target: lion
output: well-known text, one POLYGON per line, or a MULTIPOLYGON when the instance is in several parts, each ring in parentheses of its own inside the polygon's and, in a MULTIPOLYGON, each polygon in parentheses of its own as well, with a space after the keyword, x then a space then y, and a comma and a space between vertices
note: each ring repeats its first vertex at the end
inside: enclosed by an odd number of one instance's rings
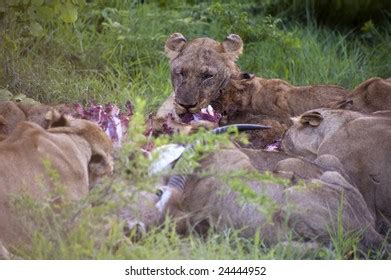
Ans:
POLYGON ((311 160, 315 160, 324 155, 331 155, 337 158, 342 165, 343 169, 350 179, 351 183, 361 192, 370 211, 376 219, 380 231, 387 232, 391 227, 391 175, 389 168, 391 164, 391 144, 389 140, 391 136, 391 111, 381 111, 370 114, 366 114, 349 110, 333 109, 317 109, 306 112, 294 119, 294 123, 287 131, 282 141, 282 146, 286 153, 311 160))
POLYGON ((242 52, 243 44, 241 38, 237 35, 231 33, 221 44, 210 38, 197 38, 190 42, 180 33, 174 33, 167 40, 165 46, 165 52, 170 61, 171 74, 171 78, 174 91, 163 104, 159 109, 155 118, 158 123, 164 121, 169 115, 178 124, 173 124, 178 130, 189 132, 189 127, 182 122, 179 116, 187 112, 196 113, 205 108, 213 101, 219 98, 232 77, 240 73, 239 67, 234 63, 242 52))
POLYGON ((212 101, 218 99, 228 84, 231 78, 241 72, 235 62, 242 52, 243 46, 241 38, 235 34, 230 34, 221 44, 210 38, 197 38, 189 43, 181 33, 174 33, 167 41, 165 47, 165 52, 170 60, 171 76, 174 92, 174 103, 175 109, 178 114, 184 113, 188 111, 194 113, 198 112, 201 108, 205 108, 212 101))
POLYGON ((386 79, 378 78, 371 78, 361 83, 359 86, 358 86, 347 96, 341 101, 335 103, 331 108, 336 109, 344 109, 356 111, 363 113, 373 113, 377 111, 387 110, 391 110, 391 78, 386 79))
POLYGON ((0 140, 4 139, 11 134, 18 124, 23 121, 28 121, 33 122, 37 124, 46 129, 50 127, 50 120, 46 118, 46 114, 53 109, 57 111, 62 114, 71 114, 75 111, 72 108, 64 104, 55 105, 51 105, 36 103, 27 103, 11 101, 0 101, 0 140))
POLYGON ((58 187, 64 192, 65 197, 72 200, 77 200, 83 198, 102 176, 111 174, 113 170, 113 160, 112 155, 113 149, 111 140, 97 124, 86 120, 75 119, 61 115, 53 110, 48 112, 46 118, 51 120, 51 128, 45 129, 35 123, 26 121, 20 122, 8 137, 0 143, 0 239, 4 241, 6 246, 18 244, 19 242, 28 241, 28 237, 24 231, 24 224, 20 222, 13 210, 12 196, 24 194, 40 201, 44 198, 53 196, 53 202, 60 202, 55 194, 58 187))
POLYGON ((349 91, 339 86, 331 85, 294 86, 285 81, 278 79, 266 79, 254 76, 244 72, 242 75, 236 76, 240 79, 231 79, 229 87, 226 89, 218 100, 225 114, 230 122, 234 119, 236 115, 245 113, 274 119, 288 125, 292 124, 291 118, 301 114, 312 109, 328 107, 341 100, 348 95, 349 91))
POLYGON ((263 79, 241 71, 235 62, 243 51, 243 42, 239 35, 233 34, 228 35, 222 43, 209 38, 199 38, 189 41, 180 33, 174 33, 166 40, 165 51, 170 63, 173 92, 159 109, 156 115, 156 120, 165 120, 169 114, 178 125, 178 130, 191 131, 182 121, 180 116, 187 113, 196 113, 210 105, 221 112, 224 117, 220 124, 230 124, 242 122, 247 122, 265 124, 271 124, 273 128, 263 142, 269 142, 281 137, 287 126, 291 125, 290 118, 314 108, 325 107, 330 103, 341 101, 349 91, 341 87, 332 85, 308 86, 296 87, 284 81, 276 79, 263 79))
MULTIPOLYGON (((126 232, 131 232, 131 230, 148 232, 152 227, 163 224, 166 215, 175 220, 175 230, 182 235, 194 231, 200 234, 206 234, 210 229, 220 232, 224 232, 228 229, 237 229, 241 237, 248 238, 259 234, 259 238, 266 244, 270 245, 289 240, 298 241, 309 241, 326 245, 330 244, 336 230, 341 226, 345 233, 355 233, 361 236, 360 246, 364 249, 381 247, 384 237, 376 232, 374 219, 367 207, 362 196, 356 188, 347 182, 343 176, 336 171, 317 170, 318 164, 311 167, 316 169, 316 178, 312 178, 314 171, 308 169, 303 172, 305 177, 310 177, 297 184, 293 183, 283 184, 276 181, 258 181, 247 178, 241 177, 248 191, 262 198, 262 203, 253 200, 248 196, 241 196, 237 189, 229 185, 229 180, 216 174, 228 176, 240 170, 244 172, 257 172, 250 159, 238 149, 232 146, 220 150, 208 156, 202 160, 202 174, 195 172, 184 180, 171 185, 169 180, 166 185, 158 187, 156 194, 141 193, 138 200, 124 210, 121 217, 128 224, 125 228, 126 232)), ((295 173, 295 163, 285 163, 282 169, 286 172, 291 171, 295 173)), ((308 161, 307 166, 312 166, 308 161)))

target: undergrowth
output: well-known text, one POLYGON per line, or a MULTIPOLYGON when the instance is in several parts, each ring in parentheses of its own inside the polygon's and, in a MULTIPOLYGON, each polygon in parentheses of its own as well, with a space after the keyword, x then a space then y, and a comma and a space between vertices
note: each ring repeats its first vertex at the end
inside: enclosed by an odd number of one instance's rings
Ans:
MULTIPOLYGON (((294 233, 287 231, 287 240, 274 245, 264 244, 258 231, 253 238, 242 238, 239 230, 227 229, 217 232, 211 228, 206 234, 200 235, 194 232, 186 236, 176 233, 174 220, 167 218, 163 224, 153 228, 140 238, 135 231, 128 236, 124 234, 124 221, 119 216, 120 211, 137 203, 138 196, 143 192, 154 193, 161 174, 150 174, 151 159, 146 156, 142 148, 152 143, 156 148, 171 141, 185 145, 194 144, 192 156, 185 159, 186 166, 184 170, 191 173, 196 169, 200 176, 208 176, 207 171, 199 171, 199 162, 212 152, 230 145, 232 140, 244 141, 237 131, 233 131, 229 134, 215 135, 202 129, 189 137, 177 135, 170 138, 163 136, 153 139, 144 135, 144 115, 145 101, 136 98, 136 108, 128 135, 121 148, 116 152, 115 173, 93 188, 88 196, 77 202, 69 200, 56 172, 49 163, 45 165, 55 186, 54 190, 47 192, 47 196, 38 201, 26 195, 12 196, 12 204, 28 238, 24 244, 30 245, 12 247, 11 252, 16 258, 31 259, 336 259, 381 258, 385 256, 380 252, 366 252, 358 251, 360 236, 356 233, 345 232, 342 223, 342 212, 340 212, 335 225, 330 223, 331 242, 322 246, 312 247, 293 239, 294 233)), ((238 170, 227 174, 222 173, 217 176, 239 194, 237 203, 251 203, 258 206, 259 212, 271 221, 277 205, 266 196, 258 195, 244 182, 249 180, 288 186, 288 180, 275 177, 269 173, 261 174, 238 170)))
POLYGON ((31 19, 23 20, 11 13, 12 9, 8 7, 2 16, 0 30, 2 40, 0 62, 0 86, 7 88, 14 94, 24 94, 45 103, 78 102, 92 100, 122 104, 137 97, 148 99, 147 111, 154 111, 171 92, 169 66, 163 52, 165 41, 172 32, 181 32, 189 39, 204 35, 221 41, 230 33, 237 33, 243 38, 245 45, 244 52, 238 62, 243 70, 267 78, 281 78, 297 85, 317 84, 321 83, 336 84, 351 89, 366 79, 376 76, 391 77, 391 68, 389 56, 390 26, 386 22, 383 27, 368 23, 358 31, 348 30, 333 30, 329 27, 318 27, 315 22, 305 25, 268 16, 260 10, 254 17, 250 4, 240 4, 234 1, 225 3, 203 1, 192 5, 182 1, 170 1, 164 4, 153 1, 141 4, 136 1, 92 1, 78 8, 78 19, 72 24, 53 19, 41 22, 42 30, 39 34, 34 33, 34 26, 31 19))

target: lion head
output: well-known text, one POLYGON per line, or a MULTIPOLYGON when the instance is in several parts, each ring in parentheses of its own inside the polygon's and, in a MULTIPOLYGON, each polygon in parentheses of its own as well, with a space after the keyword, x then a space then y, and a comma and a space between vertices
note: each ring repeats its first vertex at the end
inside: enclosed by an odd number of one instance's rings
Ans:
POLYGON ((183 114, 187 112, 195 113, 206 107, 220 96, 223 90, 228 84, 231 77, 240 72, 235 62, 242 52, 243 47, 243 43, 239 35, 231 34, 221 43, 209 38, 198 38, 188 42, 186 38, 180 33, 174 33, 167 40, 165 46, 165 52, 170 61, 171 73, 171 77, 174 90, 174 103, 176 114, 183 114))

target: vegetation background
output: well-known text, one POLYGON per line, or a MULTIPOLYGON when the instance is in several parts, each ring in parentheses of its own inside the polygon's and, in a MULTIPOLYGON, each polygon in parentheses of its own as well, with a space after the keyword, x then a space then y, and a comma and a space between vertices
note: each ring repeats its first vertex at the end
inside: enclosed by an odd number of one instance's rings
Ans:
MULTIPOLYGON (((170 74, 168 62, 163 53, 164 42, 171 33, 180 32, 190 39, 202 36, 222 40, 230 33, 240 34, 245 44, 244 52, 238 62, 242 70, 267 78, 281 78, 296 85, 319 84, 336 84, 351 89, 370 77, 391 77, 391 2, 386 0, 267 0, 231 1, 159 0, 155 1, 129 0, 0 0, 0 88, 6 88, 15 95, 22 94, 45 103, 79 102, 86 103, 93 100, 100 103, 111 102, 123 106, 127 100, 136 101, 140 113, 134 117, 129 137, 133 144, 124 148, 128 152, 134 152, 135 142, 141 145, 147 140, 142 137, 142 115, 154 111, 171 92, 170 74)), ((124 241, 118 224, 109 215, 112 205, 86 211, 79 225, 63 232, 63 221, 82 206, 83 202, 77 205, 69 203, 69 209, 51 212, 50 206, 34 206, 43 218, 42 230, 34 234, 32 248, 15 248, 16 253, 25 258, 136 258, 250 259, 287 258, 358 258, 357 239, 338 232, 330 246, 309 254, 286 244, 271 247, 264 244, 256 237, 250 240, 240 238, 233 232, 213 235, 206 239, 197 236, 179 237, 167 227, 151 234, 139 242, 124 241), (105 236, 102 231, 108 224, 112 226, 105 236)), ((134 185, 144 185, 149 182, 145 172, 147 168, 141 156, 131 162, 124 156, 118 162, 127 166, 127 173, 121 169, 120 175, 127 179, 131 174, 134 185)), ((377 258, 376 252, 366 257, 377 258)))

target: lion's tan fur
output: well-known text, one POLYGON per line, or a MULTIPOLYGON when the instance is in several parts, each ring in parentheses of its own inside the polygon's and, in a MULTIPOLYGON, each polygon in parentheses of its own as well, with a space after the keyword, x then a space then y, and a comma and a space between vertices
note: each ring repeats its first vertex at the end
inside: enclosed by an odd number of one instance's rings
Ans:
POLYGON ((69 199, 79 199, 86 195, 99 178, 112 172, 113 167, 112 156, 112 142, 97 125, 91 122, 84 120, 65 118, 61 116, 57 123, 53 123, 53 127, 46 130, 33 122, 21 122, 6 139, 0 143, 0 237, 7 246, 28 238, 23 231, 23 225, 19 223, 18 218, 13 213, 12 196, 25 194, 39 200, 50 195, 54 188, 62 188, 69 199), (52 169, 57 173, 58 177, 51 172, 52 169))
MULTIPOLYGON (((264 199, 260 204, 240 195, 227 184, 233 179, 220 179, 240 170, 248 172, 256 172, 250 159, 237 148, 231 147, 216 152, 202 161, 203 171, 208 170, 205 174, 200 176, 194 174, 189 177, 182 194, 175 193, 171 196, 161 217, 157 219, 159 212, 155 205, 158 198, 153 195, 144 197, 143 205, 150 205, 143 208, 141 214, 137 217, 128 214, 129 223, 134 224, 134 219, 140 218, 142 223, 148 228, 153 225, 160 225, 163 221, 164 215, 168 215, 176 220, 176 230, 181 233, 187 233, 192 230, 201 233, 205 233, 211 228, 221 232, 230 228, 240 230, 241 236, 246 237, 254 236, 258 232, 263 242, 271 244, 291 238, 298 240, 308 240, 329 243, 338 223, 342 224, 344 231, 362 233, 362 247, 377 247, 381 245, 382 238, 374 229, 375 223, 360 193, 337 172, 320 170, 316 165, 314 170, 300 171, 307 179, 300 184, 284 186, 277 183, 252 180, 243 175, 241 178, 251 191, 264 199), (317 179, 311 179, 315 171, 317 179), (205 175, 210 172, 210 176, 205 175)), ((296 165, 287 163, 282 169, 295 172, 296 165)), ((140 207, 133 205, 133 209, 140 207)), ((307 166, 312 165, 308 161, 307 166)))
POLYGON ((331 85, 296 86, 292 85, 285 81, 277 79, 265 79, 258 77, 252 77, 249 79, 232 79, 230 85, 223 93, 220 98, 223 111, 227 111, 228 117, 238 113, 248 113, 254 115, 261 115, 278 120, 283 123, 287 124, 291 124, 290 118, 300 114, 311 109, 317 108, 326 107, 335 102, 341 100, 347 95, 348 91, 339 86, 331 85))
POLYGON ((337 102, 333 104, 332 108, 341 109, 347 109, 357 111, 364 113, 370 113, 382 110, 391 110, 391 78, 386 79, 376 78, 372 78, 365 81, 358 86, 349 94, 341 101, 337 102))
POLYGON ((391 198, 391 176, 389 170, 391 163, 391 146, 389 140, 391 136, 391 111, 382 111, 368 115, 354 111, 346 110, 316 109, 304 113, 297 118, 297 122, 286 132, 282 145, 286 152, 313 160, 325 155, 333 155, 341 162, 342 168, 349 178, 351 183, 361 192, 369 209, 379 224, 384 222, 391 228, 391 207, 389 202, 391 198))
POLYGON ((16 128, 17 124, 23 121, 29 121, 37 124, 46 129, 51 125, 48 119, 46 119, 46 113, 53 109, 61 113, 72 113, 71 109, 65 105, 53 105, 41 104, 37 103, 31 104, 20 103, 12 101, 2 101, 0 104, 0 140, 5 138, 16 128))
POLYGON ((326 107, 330 104, 341 101, 348 91, 340 87, 331 85, 307 86, 296 87, 282 80, 258 78, 246 73, 243 75, 236 64, 236 60, 242 52, 243 43, 238 35, 231 34, 221 43, 209 38, 198 38, 188 42, 182 34, 175 33, 168 38, 164 49, 170 61, 171 75, 173 87, 173 92, 157 112, 156 119, 157 124, 162 123, 170 113, 177 125, 172 125, 180 131, 190 132, 188 126, 182 124, 178 115, 188 112, 195 113, 211 104, 217 107, 225 116, 221 124, 248 123, 257 123, 270 125, 274 128, 266 132, 253 133, 250 139, 254 147, 263 147, 277 138, 281 138, 282 134, 291 123, 290 118, 313 108, 326 107))

